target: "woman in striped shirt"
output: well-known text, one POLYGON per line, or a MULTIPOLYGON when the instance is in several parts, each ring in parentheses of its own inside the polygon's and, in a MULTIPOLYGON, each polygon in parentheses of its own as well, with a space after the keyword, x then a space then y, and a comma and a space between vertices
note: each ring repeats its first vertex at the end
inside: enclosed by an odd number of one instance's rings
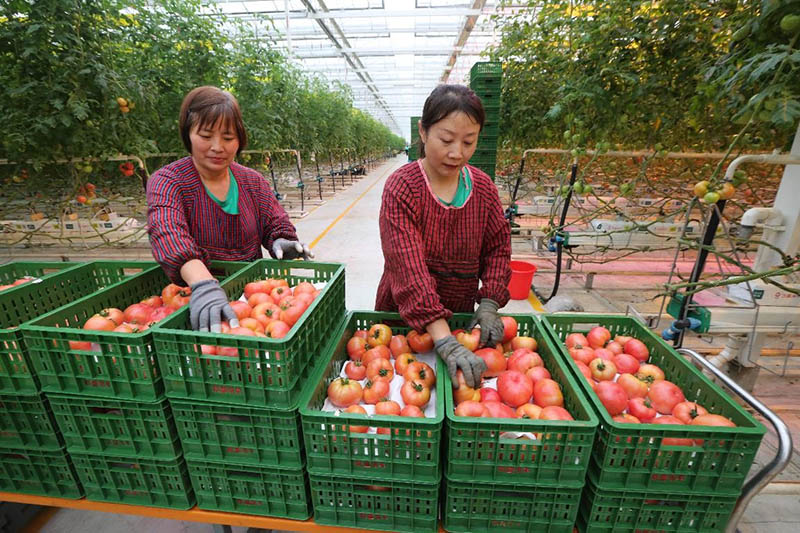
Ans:
POLYGON ((179 128, 183 143, 190 155, 165 166, 154 173, 147 182, 148 230, 154 256, 173 283, 191 287, 190 318, 192 327, 201 331, 219 332, 221 319, 229 320, 234 328, 238 323, 225 293, 208 269, 209 260, 250 261, 262 258, 262 245, 277 259, 313 258, 309 248, 298 241, 296 230, 265 179, 257 171, 235 163, 234 159, 247 145, 247 137, 238 103, 232 95, 215 87, 205 86, 191 90, 183 100, 179 120, 179 128))
POLYGON ((468 87, 457 85, 439 85, 427 99, 419 125, 422 159, 404 165, 389 177, 384 189, 380 217, 380 229, 385 265, 377 296, 376 310, 397 310, 409 326, 418 331, 427 331, 433 338, 437 352, 445 361, 454 384, 457 370, 462 370, 467 385, 478 386, 486 365, 482 360, 457 342, 447 323, 453 312, 475 312, 469 328, 479 325, 481 332, 480 345, 495 346, 503 337, 503 324, 496 311, 509 300, 508 285, 510 278, 510 227, 504 216, 496 186, 485 172, 466 164, 474 153, 485 115, 480 99, 468 87))

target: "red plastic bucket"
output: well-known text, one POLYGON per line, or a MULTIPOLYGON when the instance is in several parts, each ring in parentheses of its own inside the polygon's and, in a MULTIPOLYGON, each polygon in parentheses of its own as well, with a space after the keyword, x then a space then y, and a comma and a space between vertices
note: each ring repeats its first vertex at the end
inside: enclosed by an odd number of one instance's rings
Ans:
POLYGON ((510 298, 516 300, 523 300, 528 298, 531 289, 532 279, 537 268, 534 264, 523 261, 516 261, 512 260, 510 263, 512 273, 508 288, 510 293, 510 298))

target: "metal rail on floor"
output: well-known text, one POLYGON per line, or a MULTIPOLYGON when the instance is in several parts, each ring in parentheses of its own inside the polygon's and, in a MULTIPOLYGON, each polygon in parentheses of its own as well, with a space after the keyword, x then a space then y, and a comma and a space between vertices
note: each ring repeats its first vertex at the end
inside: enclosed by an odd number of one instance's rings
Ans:
POLYGON ((779 439, 779 444, 776 456, 762 469, 746 482, 726 528, 726 533, 738 533, 737 525, 749 503, 769 482, 787 466, 790 460, 793 446, 791 433, 783 420, 774 413, 765 405, 739 385, 732 379, 698 353, 690 349, 680 348, 677 352, 690 356, 697 363, 712 374, 748 404, 768 420, 774 428, 779 439))

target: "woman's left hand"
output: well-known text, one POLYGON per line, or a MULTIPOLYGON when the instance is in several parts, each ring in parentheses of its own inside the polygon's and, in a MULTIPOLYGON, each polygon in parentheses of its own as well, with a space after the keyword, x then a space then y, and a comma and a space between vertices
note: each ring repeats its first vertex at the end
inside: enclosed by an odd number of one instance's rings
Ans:
POLYGON ((305 260, 314 259, 314 255, 306 244, 282 238, 277 238, 272 245, 272 250, 273 254, 276 259, 285 259, 290 260, 300 257, 305 260))
POLYGON ((493 347, 502 340, 504 333, 504 325, 498 313, 499 305, 495 301, 488 298, 483 298, 480 303, 468 326, 469 329, 473 329, 476 325, 480 327, 480 340, 479 345, 493 347))

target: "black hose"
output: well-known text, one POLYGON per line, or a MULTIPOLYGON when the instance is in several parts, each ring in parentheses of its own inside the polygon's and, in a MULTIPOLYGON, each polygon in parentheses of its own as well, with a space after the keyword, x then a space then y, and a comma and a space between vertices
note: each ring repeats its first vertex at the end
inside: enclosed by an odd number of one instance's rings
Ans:
MULTIPOLYGON (((560 222, 558 227, 558 231, 562 230, 565 224, 566 218, 570 203, 574 184, 576 180, 578 167, 575 161, 572 166, 569 186, 560 218, 560 222)), ((556 240, 557 252, 556 269, 554 285, 550 295, 542 303, 546 303, 552 299, 557 294, 560 282, 561 269, 563 244, 563 240, 558 239, 556 240)))

